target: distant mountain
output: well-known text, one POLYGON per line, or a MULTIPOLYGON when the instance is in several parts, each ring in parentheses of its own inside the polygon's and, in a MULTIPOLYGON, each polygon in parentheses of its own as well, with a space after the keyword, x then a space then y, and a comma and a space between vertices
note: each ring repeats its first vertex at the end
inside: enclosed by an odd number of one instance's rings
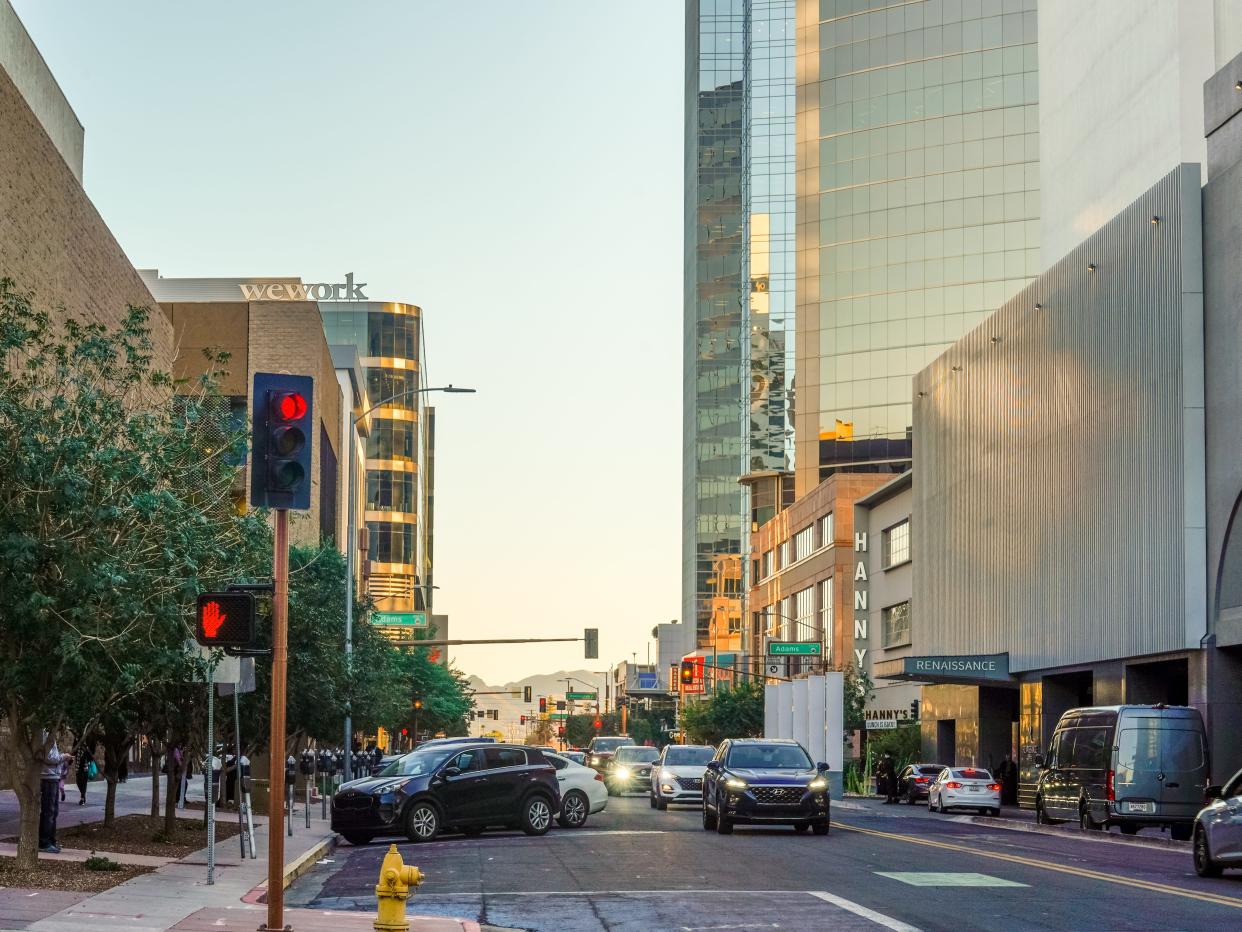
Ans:
MULTIPOLYGON (((585 670, 571 670, 531 676, 518 680, 500 684, 488 684, 475 675, 468 678, 469 685, 477 693, 518 691, 519 695, 475 695, 476 709, 498 709, 498 719, 474 719, 471 734, 495 730, 501 731, 506 740, 523 741, 525 733, 519 720, 522 714, 537 713, 539 696, 563 700, 567 689, 566 678, 570 678, 568 689, 575 692, 596 692, 602 705, 604 698, 604 676, 585 670), (531 686, 532 699, 529 705, 524 702, 520 693, 525 686, 531 686)), ((594 703, 578 703, 576 712, 594 711, 594 703)))

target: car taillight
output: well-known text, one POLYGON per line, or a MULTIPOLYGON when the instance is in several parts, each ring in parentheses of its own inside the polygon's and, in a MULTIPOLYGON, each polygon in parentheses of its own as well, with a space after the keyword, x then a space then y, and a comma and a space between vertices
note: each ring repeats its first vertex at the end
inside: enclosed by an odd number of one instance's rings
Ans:
POLYGON ((1106 801, 1115 801, 1114 771, 1108 769, 1106 776, 1106 801))
POLYGON ((929 782, 929 777, 916 777, 915 780, 916 783, 923 784, 929 782))
POLYGON ((999 792, 1001 789, 1001 785, 998 783, 993 783, 988 785, 988 790, 999 792))
POLYGON ((962 788, 963 784, 959 782, 954 781, 946 782, 945 787, 949 789, 957 789, 962 788))
POLYGON ((601 782, 605 782, 605 779, 602 773, 596 772, 594 776, 594 780, 601 782))

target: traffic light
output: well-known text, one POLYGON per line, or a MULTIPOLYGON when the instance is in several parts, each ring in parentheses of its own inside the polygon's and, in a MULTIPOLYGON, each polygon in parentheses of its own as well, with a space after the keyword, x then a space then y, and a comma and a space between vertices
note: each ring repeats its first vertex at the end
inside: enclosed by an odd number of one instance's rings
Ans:
POLYGON ((565 726, 558 726, 558 737, 564 738, 566 731, 565 726))
POLYGON ((281 509, 308 510, 310 506, 313 426, 313 381, 311 377, 284 374, 256 373, 254 379, 252 421, 251 506, 281 509))
POLYGON ((417 698, 413 700, 413 707, 416 711, 421 709, 423 705, 421 698, 417 698))
POLYGON ((600 718, 596 718, 593 723, 593 727, 597 730, 602 729, 602 722, 600 718))
POLYGON ((255 641, 255 604, 253 595, 248 592, 225 592, 221 593, 205 593, 198 596, 197 605, 195 637, 198 643, 206 647, 233 648, 251 648, 255 641))
POLYGON ((911 719, 917 720, 919 719, 920 705, 920 700, 916 699, 911 701, 910 706, 910 715, 911 719))
POLYGON ((524 715, 520 715, 520 724, 525 725, 527 716, 523 714, 524 715))
POLYGON ((683 660, 680 665, 680 683, 683 685, 693 685, 695 681, 695 663, 691 660, 683 660))
POLYGON ((545 714, 547 711, 547 701, 545 697, 539 697, 539 710, 540 714, 545 714))
POLYGON ((523 687, 523 701, 527 704, 531 703, 532 697, 532 687, 528 685, 528 686, 523 687))
POLYGON ((566 702, 559 699, 556 703, 556 707, 557 711, 564 711, 566 708, 566 702))
POLYGON ((406 728, 402 728, 401 730, 401 734, 404 738, 404 736, 408 736, 408 729, 406 728))
POLYGON ((585 659, 598 659, 599 655, 599 640, 598 629, 586 628, 584 632, 585 659))

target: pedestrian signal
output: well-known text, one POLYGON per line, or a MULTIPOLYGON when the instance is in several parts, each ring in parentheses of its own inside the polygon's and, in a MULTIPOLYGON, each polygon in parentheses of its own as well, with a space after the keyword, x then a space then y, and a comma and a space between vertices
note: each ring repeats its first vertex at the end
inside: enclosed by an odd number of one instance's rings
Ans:
POLYGON ((201 593, 197 601, 195 638, 199 644, 208 647, 231 648, 247 648, 253 646, 255 639, 255 606, 253 594, 247 592, 201 593))

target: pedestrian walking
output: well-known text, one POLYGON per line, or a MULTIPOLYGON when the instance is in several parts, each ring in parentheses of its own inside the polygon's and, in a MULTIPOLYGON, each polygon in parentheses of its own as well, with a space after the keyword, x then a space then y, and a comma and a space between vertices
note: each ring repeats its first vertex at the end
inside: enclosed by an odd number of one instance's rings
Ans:
POLYGON ((79 806, 85 806, 86 800, 88 783, 97 768, 94 759, 94 750, 93 743, 89 743, 84 740, 79 743, 75 750, 75 781, 80 794, 79 806))
POLYGON ((1001 787, 1001 802, 1005 805, 1016 805, 1017 799, 1018 768, 1011 754, 1006 754, 1004 759, 998 767, 996 775, 1001 787))
POLYGON ((61 849, 56 843, 56 830, 60 798, 59 793, 62 756, 55 737, 48 746, 48 734, 44 732, 44 749, 41 755, 39 845, 39 850, 48 853, 59 853, 61 849))

